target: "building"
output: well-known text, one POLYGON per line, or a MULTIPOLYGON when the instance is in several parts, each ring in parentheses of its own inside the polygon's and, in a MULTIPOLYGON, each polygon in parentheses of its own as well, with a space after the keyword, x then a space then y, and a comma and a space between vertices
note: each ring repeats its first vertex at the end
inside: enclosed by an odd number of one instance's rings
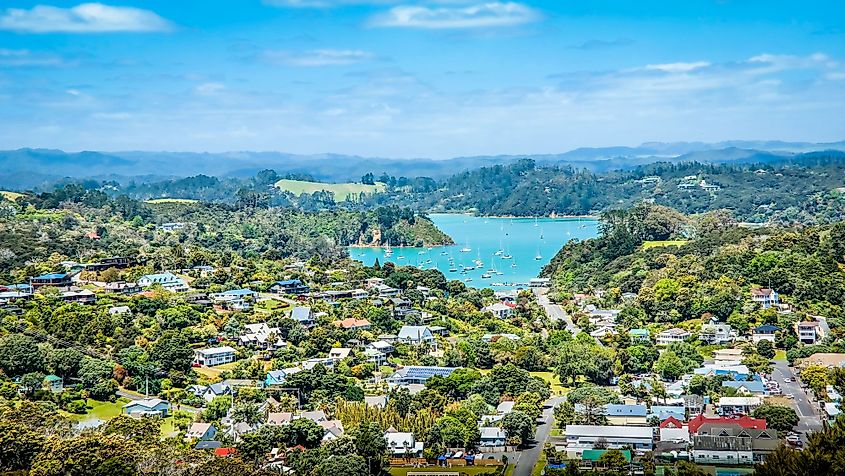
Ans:
POLYGON ((480 435, 479 446, 487 449, 499 447, 502 448, 506 445, 506 433, 502 428, 496 427, 479 427, 480 435))
POLYGON ((571 425, 566 425, 565 431, 568 448, 593 449, 598 445, 605 444, 607 449, 616 449, 631 448, 635 450, 648 451, 652 450, 654 446, 654 430, 650 427, 624 426, 571 425))
POLYGON ((800 322, 796 324, 796 333, 799 341, 805 344, 814 344, 821 340, 824 336, 819 322, 813 321, 808 322, 800 322))
POLYGON ((730 325, 725 323, 712 322, 703 325, 698 335, 700 341, 706 345, 723 345, 734 341, 735 339, 730 325))
POLYGON ((531 278, 528 283, 529 287, 549 287, 550 285, 550 278, 531 278))
POLYGON ((210 402, 217 396, 224 396, 233 395, 233 390, 228 384, 220 382, 222 383, 216 383, 206 386, 203 390, 201 396, 205 401, 210 402))
POLYGON ((136 265, 136 261, 132 258, 126 257, 112 257, 103 259, 95 263, 90 263, 85 265, 85 270, 99 272, 110 268, 123 269, 136 265))
POLYGON ((416 441, 413 433, 407 432, 396 432, 387 431, 384 436, 387 443, 388 452, 395 456, 400 457, 408 456, 421 457, 424 449, 424 443, 416 441))
POLYGON ((505 319, 509 317, 513 314, 513 308, 506 304, 500 302, 484 307, 480 310, 483 312, 490 312, 496 317, 500 319, 505 319))
POLYGON ((638 328, 636 329, 632 329, 628 332, 631 339, 632 343, 644 343, 650 341, 650 330, 642 328, 638 328))
POLYGON ((338 362, 349 357, 351 355, 352 349, 350 348, 331 348, 328 357, 334 361, 338 362))
POLYGON ((63 385, 63 378, 51 374, 44 377, 43 383, 44 387, 55 393, 59 393, 64 390, 63 385))
POLYGON ((748 416, 730 417, 707 417, 703 415, 699 415, 689 421, 688 426, 691 434, 695 434, 705 425, 716 426, 730 424, 738 425, 743 428, 752 429, 767 429, 767 422, 763 419, 756 419, 748 416))
POLYGON ((133 282, 126 282, 120 281, 106 284, 103 289, 108 293, 129 295, 136 294, 141 292, 141 287, 137 283, 133 282))
POLYGON ((749 415, 755 409, 761 405, 761 398, 756 396, 752 396, 748 397, 721 397, 717 404, 719 414, 724 415, 749 415))
POLYGON ((171 406, 168 401, 156 398, 147 398, 139 400, 134 400, 126 404, 122 408, 122 412, 131 416, 155 416, 166 417, 169 415, 171 406))
POLYGON ((604 407, 607 420, 610 425, 632 425, 645 426, 647 422, 648 409, 646 405, 635 405, 609 404, 604 407))
POLYGON ((225 364, 233 362, 236 360, 235 349, 227 346, 226 346, 212 348, 200 349, 195 350, 195 362, 200 365, 213 366, 225 364))
POLYGON ((334 321, 332 324, 343 329, 348 330, 367 330, 371 328, 371 323, 366 319, 357 319, 353 317, 348 318, 334 321))
POLYGON ((213 302, 225 305, 229 310, 248 310, 251 306, 251 302, 254 302, 258 298, 258 293, 249 289, 237 289, 209 295, 213 302))
POLYGON ((758 304, 765 309, 767 309, 778 304, 779 302, 779 296, 777 292, 772 289, 766 288, 751 288, 751 297, 752 301, 758 304))
POLYGON ((714 364, 723 366, 726 365, 735 365, 739 363, 744 359, 742 349, 736 348, 729 348, 727 349, 718 349, 713 352, 714 364))
POLYGON ((267 350, 274 350, 286 347, 288 344, 282 339, 280 327, 270 327, 265 323, 257 323, 255 324, 246 324, 242 333, 238 339, 239 344, 243 346, 257 348, 267 350))
POLYGON ((685 330, 678 328, 670 328, 672 329, 665 330, 657 334, 656 341, 658 345, 669 345, 676 342, 683 342, 691 337, 691 333, 685 330))
POLYGON ((732 380, 728 381, 723 381, 721 386, 727 388, 732 388, 736 389, 738 395, 763 396, 767 394, 766 387, 761 380, 753 380, 749 381, 743 380, 732 380))
POLYGON ((291 375, 302 370, 296 366, 291 368, 281 369, 269 371, 267 375, 264 382, 265 386, 281 385, 285 384, 287 378, 291 375))
POLYGON ((72 274, 66 273, 50 273, 39 276, 30 278, 30 285, 32 288, 36 288, 44 286, 61 287, 66 287, 72 285, 72 274))
POLYGON ((292 309, 290 316, 290 318, 298 322, 304 326, 309 327, 315 325, 315 320, 314 315, 311 308, 306 306, 297 306, 292 309))
POLYGON ((702 426, 692 438, 691 458, 696 464, 747 465, 764 461, 769 454, 776 450, 781 443, 775 430, 771 429, 748 429, 736 424, 728 423, 724 424, 702 426))
POLYGON ((172 232, 180 230, 185 227, 185 223, 163 223, 156 228, 161 231, 168 232, 172 232))
POLYGON ((845 353, 815 353, 808 357, 798 360, 796 367, 803 369, 809 366, 815 365, 830 368, 845 367, 845 353))
POLYGON ((64 291, 60 294, 63 301, 70 302, 74 302, 82 304, 92 304, 96 302, 96 294, 92 291, 88 289, 83 289, 81 290, 74 290, 64 291))
POLYGON ((367 345, 367 349, 374 350, 385 355, 393 353, 395 350, 394 346, 388 342, 381 340, 370 343, 367 345))
POLYGON ((406 366, 399 369, 390 377, 386 380, 391 384, 398 385, 423 384, 431 377, 435 375, 439 375, 443 377, 448 377, 457 368, 451 367, 421 366, 406 366))
POLYGON ((290 279, 288 280, 278 281, 272 284, 269 288, 270 291, 279 294, 300 295, 310 293, 310 288, 298 279, 290 279))
POLYGON ((169 272, 155 274, 145 275, 138 279, 137 284, 143 288, 149 287, 155 285, 159 285, 166 290, 173 292, 185 292, 189 289, 187 284, 184 280, 169 272))
POLYGON ((108 310, 109 315, 115 315, 130 314, 131 316, 131 309, 127 306, 113 306, 115 307, 110 307, 108 310))
POLYGON ((209 441, 213 440, 217 433, 217 431, 213 424, 207 423, 192 423, 188 428, 186 435, 186 439, 189 439, 201 441, 209 441))
POLYGON ((753 329, 752 334, 752 342, 756 344, 757 343, 762 340, 767 340, 774 343, 775 341, 776 332, 780 330, 779 328, 773 325, 768 324, 764 324, 753 329))
POLYGON ((402 326, 398 335, 398 341, 413 345, 418 345, 425 344, 433 346, 436 348, 436 339, 430 328, 427 326, 402 326))
POLYGON ((504 401, 500 402, 496 409, 497 414, 502 416, 512 412, 514 407, 515 403, 514 401, 504 401))

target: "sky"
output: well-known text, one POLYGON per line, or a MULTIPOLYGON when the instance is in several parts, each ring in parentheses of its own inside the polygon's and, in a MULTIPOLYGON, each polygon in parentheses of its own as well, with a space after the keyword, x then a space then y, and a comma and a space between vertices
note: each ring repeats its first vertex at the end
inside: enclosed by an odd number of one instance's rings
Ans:
POLYGON ((118 0, 99 3, 52 0, 0 2, 0 148, 39 147, 69 150, 274 151, 308 154, 327 152, 398 158, 554 153, 581 147, 632 145, 650 141, 790 140, 823 142, 845 140, 845 2, 834 0, 635 0, 118 0))

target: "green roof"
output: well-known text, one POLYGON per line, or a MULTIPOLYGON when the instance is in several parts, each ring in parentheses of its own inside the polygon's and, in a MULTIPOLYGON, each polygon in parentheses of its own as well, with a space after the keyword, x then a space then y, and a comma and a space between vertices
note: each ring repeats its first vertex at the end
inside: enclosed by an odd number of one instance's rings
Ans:
POLYGON ((48 375, 43 379, 46 381, 52 382, 61 381, 61 378, 55 375, 48 375))
MULTIPOLYGON (((582 460, 597 461, 607 450, 596 450, 584 450, 582 454, 582 460)), ((620 450, 627 462, 631 461, 631 450, 620 450)))
POLYGON ((629 332, 630 335, 642 336, 646 336, 650 335, 650 332, 646 329, 639 328, 637 329, 631 329, 629 332))

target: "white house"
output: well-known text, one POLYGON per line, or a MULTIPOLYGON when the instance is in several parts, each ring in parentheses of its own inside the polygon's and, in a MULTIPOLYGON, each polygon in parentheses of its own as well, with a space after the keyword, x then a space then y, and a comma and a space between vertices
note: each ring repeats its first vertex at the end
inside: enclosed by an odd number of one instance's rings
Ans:
POLYGON ((479 427, 480 435, 479 446, 487 448, 500 447, 504 447, 506 444, 506 433, 502 428, 496 427, 479 427))
POLYGON ((653 427, 617 426, 577 425, 566 425, 565 431, 568 448, 593 449, 597 443, 605 442, 608 449, 618 449, 630 447, 636 450, 649 451, 653 449, 654 443, 654 431, 653 427))
POLYGON ((735 414, 749 415, 762 404, 762 399, 757 396, 751 396, 749 397, 721 397, 717 404, 718 412, 722 415, 737 415, 735 414))
POLYGON ((483 312, 490 312, 496 317, 500 319, 505 319, 509 317, 513 314, 513 308, 503 303, 499 302, 488 306, 483 307, 481 310, 483 312))
POLYGON ((199 423, 195 422, 190 425, 186 433, 186 439, 195 439, 201 441, 213 440, 217 432, 216 428, 210 423, 199 423))
POLYGON ((436 340, 431 330, 428 326, 402 326, 398 335, 398 341, 414 345, 428 344, 429 345, 436 346, 436 340))
POLYGON ((735 337, 729 324, 716 322, 711 321, 709 324, 703 324, 698 336, 700 341, 707 345, 723 345, 734 341, 735 337))
POLYGON ((407 432, 391 432, 389 431, 383 436, 387 442, 388 451, 395 456, 403 456, 408 454, 421 457, 424 449, 424 443, 416 441, 413 433, 407 432))
POLYGON ((270 327, 265 323, 258 323, 254 324, 245 324, 243 332, 239 338, 240 345, 261 348, 267 350, 273 350, 283 348, 289 345, 282 339, 280 327, 270 327))
POLYGON ((122 412, 131 416, 156 416, 167 417, 170 411, 170 404, 168 401, 156 398, 147 398, 139 400, 134 400, 126 404, 122 408, 122 412))
POLYGON ((656 341, 658 345, 669 345, 676 342, 683 342, 691 336, 691 333, 685 330, 678 328, 671 328, 658 333, 656 337, 656 341))
POLYGON ((117 306, 109 308, 108 312, 110 315, 114 315, 131 314, 131 309, 127 306, 117 306))
POLYGON ((332 348, 329 352, 329 358, 337 362, 338 362, 349 357, 351 353, 352 349, 348 348, 332 348))
POLYGON ((765 309, 767 309, 779 303, 779 295, 775 290, 767 288, 751 288, 751 297, 752 301, 758 304, 765 309))
POLYGON ((197 349, 195 352, 195 362, 200 365, 213 366, 234 362, 235 360, 235 349, 228 346, 224 346, 215 348, 197 349))
POLYGON ((184 280, 169 272, 161 273, 145 275, 138 279, 137 284, 141 287, 149 287, 155 285, 161 285, 166 290, 173 292, 185 292, 189 289, 187 284, 184 280))

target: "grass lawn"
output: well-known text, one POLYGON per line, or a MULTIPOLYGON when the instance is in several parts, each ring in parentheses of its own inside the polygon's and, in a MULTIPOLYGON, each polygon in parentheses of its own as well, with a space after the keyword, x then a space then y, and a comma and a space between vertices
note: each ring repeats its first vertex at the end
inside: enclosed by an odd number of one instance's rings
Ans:
POLYGON ((238 362, 233 362, 229 363, 211 367, 193 367, 194 371, 201 376, 209 378, 215 378, 219 377, 221 373, 225 371, 234 369, 237 363, 238 362))
POLYGON ((646 241, 642 244, 642 248, 646 249, 658 247, 675 246, 682 246, 688 243, 688 240, 661 240, 657 241, 646 241))
POLYGON ((258 309, 264 309, 272 311, 273 310, 280 310, 291 306, 283 302, 273 299, 269 299, 256 303, 255 307, 258 309))
POLYGON ((288 191, 296 195, 304 193, 311 194, 320 191, 325 191, 332 192, 335 196, 335 200, 340 201, 344 200, 349 197, 356 200, 360 193, 371 194, 386 191, 386 185, 382 183, 377 183, 374 185, 367 185, 359 183, 324 183, 284 179, 275 183, 275 187, 285 191, 288 191))
POLYGON ((464 473, 472 476, 486 474, 495 474, 497 470, 495 467, 475 467, 471 466, 461 467, 444 468, 434 466, 436 467, 421 467, 423 468, 405 467, 398 468, 392 467, 389 469, 389 473, 393 476, 405 476, 410 472, 436 472, 440 473, 445 472, 451 472, 464 473))
POLYGON ((146 200, 145 203, 152 204, 181 203, 197 203, 199 200, 191 199, 169 198, 163 198, 157 199, 146 200))
POLYGON ((786 351, 782 350, 776 350, 776 353, 773 359, 775 361, 786 361, 787 359, 786 355, 786 351))
POLYGON ((547 459, 545 453, 541 451, 540 456, 531 473, 532 476, 540 476, 545 468, 547 463, 547 459))
POLYGON ((117 399, 114 403, 99 401, 91 399, 87 401, 89 408, 88 413, 83 415, 64 413, 71 419, 75 421, 86 421, 98 419, 105 421, 109 420, 121 414, 123 405, 129 402, 129 399, 122 397, 117 399))
POLYGON ((569 388, 562 385, 557 375, 552 372, 530 372, 530 375, 537 377, 550 384, 552 395, 565 395, 569 390, 569 388))
POLYGON ((18 198, 22 196, 23 196, 23 194, 15 192, 9 191, 0 191, 0 196, 2 196, 8 200, 10 201, 14 201, 18 198))
POLYGON ((167 417, 162 420, 161 425, 161 433, 162 437, 169 437, 177 435, 179 431, 174 425, 174 417, 167 417))

